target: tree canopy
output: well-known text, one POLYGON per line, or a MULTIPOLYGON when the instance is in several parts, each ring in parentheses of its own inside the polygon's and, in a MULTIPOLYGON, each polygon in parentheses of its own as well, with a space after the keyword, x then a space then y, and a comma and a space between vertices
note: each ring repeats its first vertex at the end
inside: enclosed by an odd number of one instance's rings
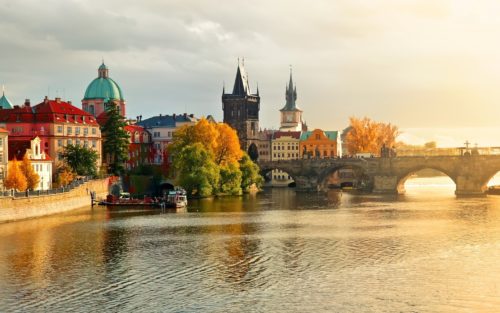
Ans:
POLYGON ((389 123, 389 124, 374 121, 369 118, 365 117, 362 120, 351 116, 350 121, 350 125, 346 134, 345 143, 350 154, 354 154, 362 152, 369 152, 375 154, 379 154, 381 149, 384 145, 389 148, 395 145, 397 136, 399 135, 398 127, 389 123))
POLYGON ((90 148, 77 145, 67 145, 64 149, 62 156, 65 162, 77 175, 88 176, 95 176, 97 173, 97 164, 98 156, 97 152, 90 148))
POLYGON ((178 183, 189 191, 201 196, 219 193, 236 195, 249 188, 243 185, 243 181, 260 184, 258 166, 246 156, 257 170, 248 177, 247 167, 251 165, 245 160, 245 172, 239 160, 245 159, 245 155, 240 146, 236 131, 226 124, 222 123, 213 123, 203 118, 196 124, 191 126, 185 125, 175 132, 173 142, 169 147, 169 152, 174 158, 174 172, 178 183))
POLYGON ((25 153, 25 154, 22 161, 20 165, 20 169, 24 176, 25 176, 27 184, 27 189, 32 190, 34 190, 38 185, 40 181, 40 177, 39 176, 34 169, 30 159, 29 160, 28 153, 25 153))
POLYGON ((14 189, 20 191, 25 191, 27 188, 27 182, 26 178, 22 172, 20 168, 19 162, 15 157, 13 160, 9 162, 8 167, 7 176, 4 183, 5 183, 5 187, 8 189, 14 189))
POLYGON ((129 136, 125 130, 126 122, 124 117, 119 113, 118 106, 109 102, 106 111, 106 123, 102 126, 103 146, 104 159, 108 161, 108 172, 118 176, 125 171, 125 163, 128 159, 129 136))

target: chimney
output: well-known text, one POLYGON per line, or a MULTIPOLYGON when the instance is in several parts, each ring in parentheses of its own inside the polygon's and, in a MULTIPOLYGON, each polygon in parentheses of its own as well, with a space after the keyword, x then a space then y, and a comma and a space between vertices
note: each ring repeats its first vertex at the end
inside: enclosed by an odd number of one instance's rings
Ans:
POLYGON ((194 114, 190 114, 189 117, 194 118, 194 114))
POLYGON ((59 103, 61 102, 61 98, 60 97, 56 97, 55 100, 58 104, 59 103))
POLYGON ((72 105, 72 101, 70 100, 68 100, 67 103, 71 105, 72 105))
POLYGON ((176 114, 175 113, 172 115, 174 120, 176 119, 176 114))
POLYGON ((24 105, 28 107, 30 106, 30 99, 25 99, 25 101, 24 105))
POLYGON ((45 96, 44 101, 45 104, 49 103, 47 102, 49 101, 47 96, 45 96))
POLYGON ((184 118, 187 118, 187 113, 184 113, 184 118))

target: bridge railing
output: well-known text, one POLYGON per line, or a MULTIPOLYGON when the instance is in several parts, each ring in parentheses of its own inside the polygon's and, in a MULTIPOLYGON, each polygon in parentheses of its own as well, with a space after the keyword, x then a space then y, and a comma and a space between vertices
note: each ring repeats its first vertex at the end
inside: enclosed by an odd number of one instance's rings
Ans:
POLYGON ((475 155, 500 155, 500 147, 476 147, 472 148, 458 147, 456 148, 442 148, 420 149, 408 149, 402 148, 396 149, 396 154, 398 157, 413 156, 452 156, 475 155))

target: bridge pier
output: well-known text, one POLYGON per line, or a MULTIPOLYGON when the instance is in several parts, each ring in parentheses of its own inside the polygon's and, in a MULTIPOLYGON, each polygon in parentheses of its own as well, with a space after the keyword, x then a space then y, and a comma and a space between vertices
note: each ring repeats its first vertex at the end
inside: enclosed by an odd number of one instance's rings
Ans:
POLYGON ((305 191, 318 191, 319 186, 318 184, 317 177, 298 176, 294 177, 294 178, 296 185, 296 190, 305 191))
POLYGON ((397 176, 391 175, 375 175, 373 178, 373 188, 372 192, 382 194, 404 194, 405 190, 403 185, 398 187, 399 180, 397 176))
POLYGON ((458 196, 486 196, 487 186, 481 181, 475 177, 472 177, 468 175, 466 176, 458 176, 456 180, 456 189, 455 194, 458 196))

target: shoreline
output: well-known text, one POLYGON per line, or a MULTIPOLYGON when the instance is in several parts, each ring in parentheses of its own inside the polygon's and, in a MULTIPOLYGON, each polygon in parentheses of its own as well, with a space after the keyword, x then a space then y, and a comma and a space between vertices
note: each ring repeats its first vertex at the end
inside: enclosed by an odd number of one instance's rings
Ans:
POLYGON ((104 179, 94 180, 85 183, 66 193, 49 195, 33 196, 24 198, 0 197, 0 224, 5 223, 36 218, 71 211, 90 205, 91 203, 90 191, 95 191, 98 198, 105 196, 108 192, 108 178, 104 179))

